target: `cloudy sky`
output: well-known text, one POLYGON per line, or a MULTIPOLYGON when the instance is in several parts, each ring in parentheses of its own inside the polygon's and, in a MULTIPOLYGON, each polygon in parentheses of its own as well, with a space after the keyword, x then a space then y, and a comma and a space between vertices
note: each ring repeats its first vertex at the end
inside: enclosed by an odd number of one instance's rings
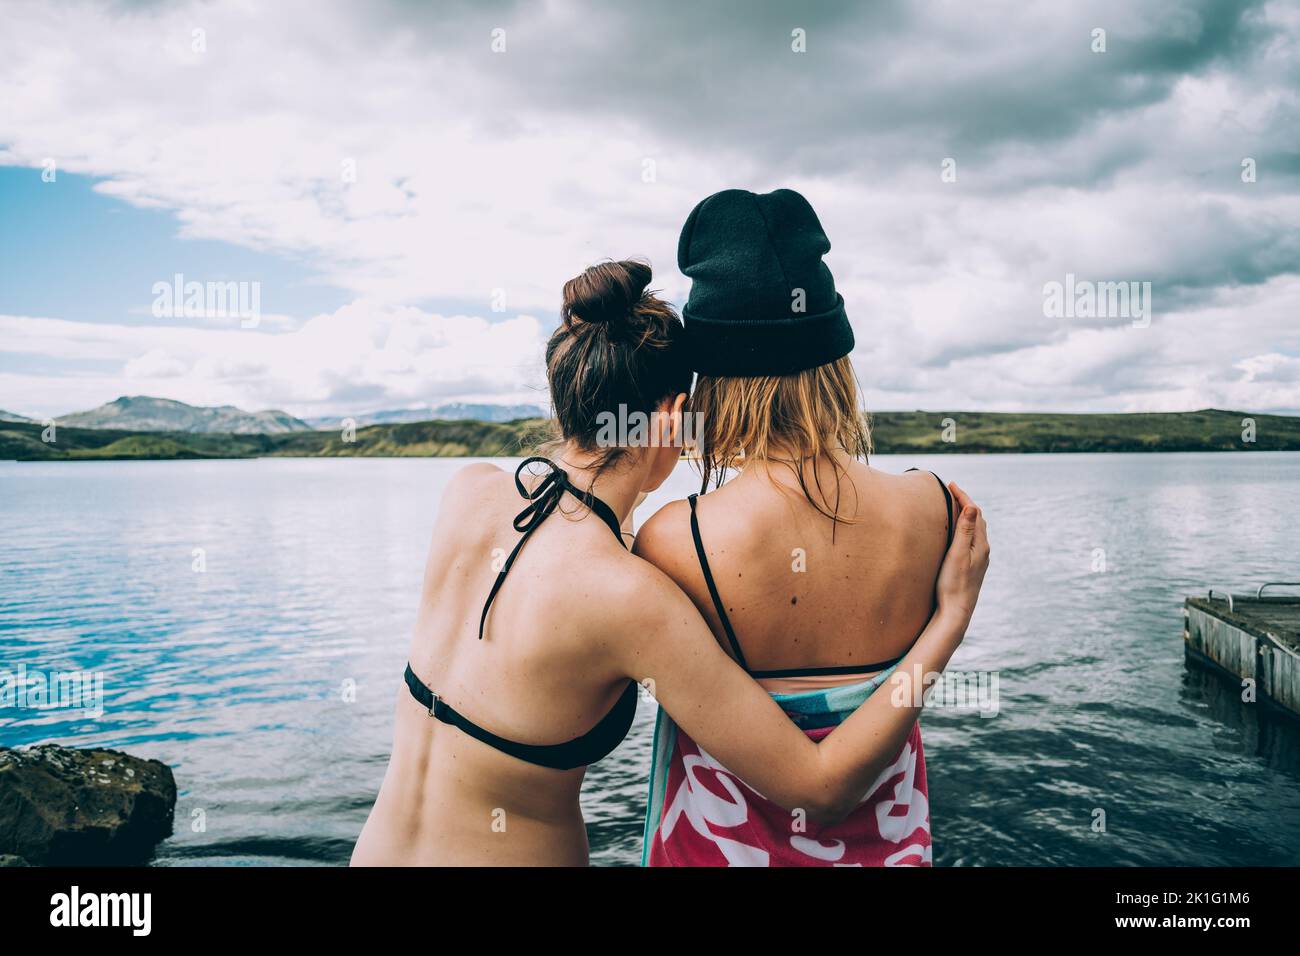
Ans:
POLYGON ((678 230, 695 202, 719 188, 797 188, 811 199, 834 245, 828 258, 857 334, 856 364, 871 409, 1174 410, 1208 407, 1300 413, 1300 6, 1293 2, 786 2, 619 4, 464 2, 5 3, 0 38, 0 408, 42 418, 136 393, 316 416, 448 401, 545 402, 540 356, 566 279, 602 257, 648 256, 660 289, 680 304, 688 289, 674 262, 678 230), (1151 282, 1151 318, 1045 315, 1043 286, 1070 276, 1085 282, 1151 282), (155 315, 156 282, 240 283, 260 296, 257 327, 232 315, 155 315))

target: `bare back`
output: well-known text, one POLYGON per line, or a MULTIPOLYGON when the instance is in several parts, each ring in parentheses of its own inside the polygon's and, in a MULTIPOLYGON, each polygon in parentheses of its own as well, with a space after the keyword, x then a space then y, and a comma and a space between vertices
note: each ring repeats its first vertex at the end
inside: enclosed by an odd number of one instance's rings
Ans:
MULTIPOLYGON (((410 654, 409 685, 398 692, 392 755, 380 794, 353 853, 354 865, 585 864, 588 845, 578 800, 584 769, 599 753, 571 763, 538 763, 510 754, 518 746, 564 749, 591 736, 637 700, 634 680, 652 682, 657 700, 687 734, 784 808, 806 808, 817 820, 840 818, 893 756, 915 718, 915 709, 866 705, 821 742, 812 742, 759 687, 719 649, 697 607, 702 590, 688 582, 689 597, 664 572, 624 550, 616 530, 646 478, 636 471, 608 480, 608 501, 591 511, 572 501, 531 532, 490 610, 484 640, 478 638, 480 614, 503 560, 521 539, 511 526, 521 503, 510 476, 491 465, 464 468, 445 492, 431 547, 410 654), (499 740, 490 744, 463 725, 446 722, 452 709, 499 740), (416 684, 437 697, 419 703, 416 684)), ((950 653, 955 624, 951 620, 936 627, 919 656, 940 669, 950 653)), ((814 561, 835 562, 839 545, 814 545, 812 526, 779 548, 804 547, 814 561)), ((762 613, 753 591, 736 591, 739 602, 729 600, 743 627, 762 613)), ((723 549, 763 552, 762 534, 750 541, 721 539, 723 549)), ((934 566, 914 589, 917 605, 928 609, 934 566)), ((770 592, 782 567, 764 553, 761 564, 770 592)), ((776 514, 754 509, 755 527, 781 526, 776 514)), ((793 594, 795 608, 818 600, 809 590, 793 594)), ((765 654, 783 650, 769 633, 765 654)), ((936 533, 942 529, 941 509, 931 515, 936 533)), ((836 622, 827 610, 816 625, 836 622)), ((900 501, 914 492, 898 484, 900 501)), ((917 482, 917 519, 923 515, 917 482)), ((736 579, 755 579, 752 568, 736 579)), ((844 649, 827 645, 824 655, 844 649)))
MULTIPOLYGON (((553 744, 579 737, 593 728, 619 699, 629 682, 600 650, 608 624, 599 611, 624 595, 617 594, 620 562, 637 563, 602 522, 570 498, 531 536, 492 605, 483 640, 478 637, 481 611, 504 558, 520 537, 511 525, 522 504, 510 475, 488 464, 465 468, 447 489, 433 535, 409 657, 412 670, 447 703, 492 733, 526 744, 553 744)), ((354 864, 438 864, 586 863, 586 837, 577 800, 584 769, 560 771, 519 761, 435 719, 402 688, 397 704, 392 758, 378 799, 353 856, 354 864)))
MULTIPOLYGON (((839 513, 845 520, 834 523, 808 503, 792 474, 780 466, 750 469, 697 500, 698 528, 718 593, 750 672, 837 668, 848 669, 902 656, 928 621, 933 609, 936 576, 947 547, 948 503, 942 486, 928 471, 894 475, 846 460, 847 474, 841 479, 839 513)), ((711 597, 692 537, 688 502, 674 502, 652 517, 639 536, 637 553, 662 569, 690 596, 726 652, 736 657, 711 597)), ((835 484, 823 470, 824 504, 833 511, 835 484)))

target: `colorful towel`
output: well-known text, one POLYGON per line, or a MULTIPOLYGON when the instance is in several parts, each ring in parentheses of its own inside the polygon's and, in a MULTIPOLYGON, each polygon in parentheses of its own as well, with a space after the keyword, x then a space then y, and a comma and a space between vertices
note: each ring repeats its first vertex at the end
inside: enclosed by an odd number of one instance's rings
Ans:
MULTIPOLYGON (((847 820, 832 826, 817 825, 772 803, 723 767, 686 735, 661 708, 656 721, 642 866, 930 866, 932 862, 928 790, 919 724, 914 724, 902 748, 847 820)), ((771 695, 794 721, 814 741, 827 735, 886 681, 893 668, 868 680, 820 691, 771 695)))

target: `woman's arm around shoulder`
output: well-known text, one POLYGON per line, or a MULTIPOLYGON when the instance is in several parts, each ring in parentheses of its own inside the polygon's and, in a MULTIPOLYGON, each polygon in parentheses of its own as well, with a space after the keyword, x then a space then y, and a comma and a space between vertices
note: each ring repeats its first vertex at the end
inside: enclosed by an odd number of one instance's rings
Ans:
POLYGON ((668 575, 674 581, 685 581, 692 570, 699 568, 689 526, 689 501, 677 500, 668 503, 655 512, 638 530, 633 552, 668 575))

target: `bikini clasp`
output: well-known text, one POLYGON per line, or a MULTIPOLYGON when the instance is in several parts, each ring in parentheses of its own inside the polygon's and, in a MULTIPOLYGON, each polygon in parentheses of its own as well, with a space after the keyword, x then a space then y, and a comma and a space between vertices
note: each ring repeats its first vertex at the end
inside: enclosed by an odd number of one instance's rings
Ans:
POLYGON ((428 716, 432 717, 436 717, 435 710, 440 696, 430 691, 430 702, 428 708, 428 716))

